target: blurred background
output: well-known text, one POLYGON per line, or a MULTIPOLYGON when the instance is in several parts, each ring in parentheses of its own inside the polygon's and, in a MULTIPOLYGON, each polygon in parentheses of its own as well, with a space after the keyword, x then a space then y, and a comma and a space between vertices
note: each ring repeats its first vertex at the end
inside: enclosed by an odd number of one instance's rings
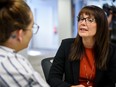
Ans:
POLYGON ((100 7, 103 8, 106 14, 106 16, 109 16, 109 12, 112 11, 113 13, 113 19, 109 27, 111 41, 115 44, 116 42, 116 5, 116 1, 114 0, 26 0, 27 3, 30 7, 33 13, 35 23, 40 26, 40 28, 37 34, 33 35, 33 36, 29 44, 29 47, 19 52, 21 54, 26 57, 30 61, 32 65, 41 75, 44 78, 43 72, 41 66, 41 60, 48 57, 54 57, 60 44, 62 40, 62 39, 75 37, 78 31, 77 26, 77 19, 78 13, 83 6, 90 5, 95 5, 100 7))

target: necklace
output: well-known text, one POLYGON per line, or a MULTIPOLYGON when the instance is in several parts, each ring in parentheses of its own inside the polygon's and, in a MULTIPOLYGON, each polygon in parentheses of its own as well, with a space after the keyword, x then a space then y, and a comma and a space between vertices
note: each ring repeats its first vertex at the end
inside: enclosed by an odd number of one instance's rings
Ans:
POLYGON ((87 73, 87 67, 84 63, 84 68, 86 79, 87 77, 87 82, 86 83, 88 87, 90 84, 90 80, 92 80, 92 75, 93 77, 94 73, 95 66, 93 64, 90 75, 87 73))
POLYGON ((87 86, 93 86, 93 81, 92 80, 94 79, 95 73, 95 63, 94 56, 92 50, 93 49, 85 49, 85 53, 82 57, 80 65, 81 69, 80 67, 81 72, 80 70, 81 75, 82 79, 83 77, 85 82, 82 82, 82 84, 85 84, 87 86))

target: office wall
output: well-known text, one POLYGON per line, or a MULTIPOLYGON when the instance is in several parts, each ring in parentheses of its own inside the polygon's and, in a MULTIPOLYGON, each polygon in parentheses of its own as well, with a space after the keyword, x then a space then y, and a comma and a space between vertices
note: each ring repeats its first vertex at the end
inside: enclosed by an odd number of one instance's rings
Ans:
POLYGON ((72 37, 72 33, 71 31, 72 27, 71 10, 71 0, 32 0, 28 0, 27 2, 31 8, 33 12, 34 16, 34 20, 36 24, 37 23, 40 27, 40 28, 39 32, 35 35, 33 35, 33 37, 31 41, 30 46, 29 48, 32 49, 37 49, 41 48, 48 49, 57 49, 59 47, 61 40, 65 38, 69 38, 72 37))
POLYGON ((77 19, 77 17, 79 12, 83 6, 84 2, 81 0, 73 0, 73 3, 72 3, 74 7, 74 20, 72 21, 74 21, 72 25, 73 27, 73 37, 76 37, 78 32, 78 28, 76 27, 78 27, 77 22, 78 24, 77 19))
POLYGON ((58 31, 59 41, 59 45, 61 43, 62 39, 69 38, 73 37, 72 36, 72 30, 71 32, 72 28, 72 21, 71 8, 71 0, 58 0, 58 31))
POLYGON ((92 0, 87 0, 87 5, 94 5, 98 6, 102 8, 103 4, 107 3, 107 4, 111 5, 115 5, 116 7, 116 0, 114 3, 113 0, 100 0, 96 1, 92 0), (98 3, 99 3, 99 4, 98 5, 98 3))
POLYGON ((30 45, 30 47, 28 48, 33 49, 37 49, 41 48, 48 49, 56 49, 58 46, 58 40, 55 39, 59 39, 57 37, 57 33, 53 30, 57 28, 57 13, 56 15, 57 7, 57 1, 55 0, 31 0, 33 1, 28 1, 28 3, 32 10, 34 15, 34 19, 35 23, 37 23, 40 27, 40 28, 37 34, 35 35, 33 35, 30 45))

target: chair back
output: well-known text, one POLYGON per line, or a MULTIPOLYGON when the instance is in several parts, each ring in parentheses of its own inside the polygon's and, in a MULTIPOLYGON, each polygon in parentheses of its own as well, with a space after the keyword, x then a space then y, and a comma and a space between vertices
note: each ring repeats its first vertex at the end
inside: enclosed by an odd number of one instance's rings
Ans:
POLYGON ((49 73, 49 71, 51 67, 54 57, 48 57, 50 58, 46 58, 41 61, 41 63, 44 75, 46 80, 47 80, 49 73))

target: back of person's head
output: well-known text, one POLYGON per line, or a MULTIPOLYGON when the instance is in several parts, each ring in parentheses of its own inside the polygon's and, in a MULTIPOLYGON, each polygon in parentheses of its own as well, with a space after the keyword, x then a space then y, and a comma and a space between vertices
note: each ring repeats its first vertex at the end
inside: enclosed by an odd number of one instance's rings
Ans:
POLYGON ((13 32, 20 29, 23 29, 24 32, 25 30, 29 24, 30 24, 32 20, 30 16, 30 11, 31 11, 29 7, 24 0, 0 0, 0 44, 2 44, 6 42, 10 37, 12 33, 13 32))

